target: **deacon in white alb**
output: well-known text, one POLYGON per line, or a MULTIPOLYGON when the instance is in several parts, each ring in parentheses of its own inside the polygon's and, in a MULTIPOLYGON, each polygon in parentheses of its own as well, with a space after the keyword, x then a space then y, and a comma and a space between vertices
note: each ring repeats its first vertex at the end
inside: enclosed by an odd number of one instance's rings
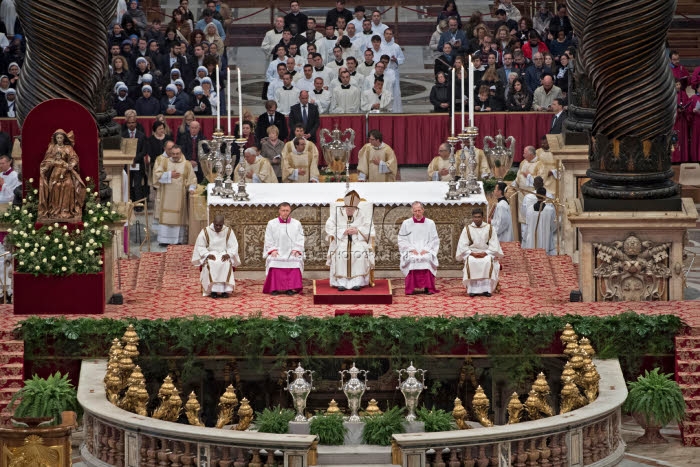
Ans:
POLYGON ((375 233, 372 221, 372 206, 366 203, 360 208, 360 195, 352 189, 344 198, 344 205, 331 204, 331 212, 325 226, 326 239, 329 243, 328 259, 327 263, 330 267, 330 286, 337 287, 340 292, 350 289, 357 291, 361 288, 370 284, 370 271, 373 267, 375 262, 372 244, 375 233))
POLYGON ((500 265, 498 260, 503 254, 495 231, 491 225, 483 222, 483 210, 477 207, 472 212, 472 223, 466 226, 461 234, 457 248, 456 257, 457 261, 464 261, 463 282, 470 296, 481 295, 490 297, 498 283, 500 265))
POLYGON ((400 270, 406 276, 405 283, 405 295, 413 295, 416 289, 423 289, 427 295, 439 292, 435 286, 435 277, 439 263, 437 258, 440 242, 434 221, 424 217, 424 205, 417 201, 411 204, 413 216, 402 223, 398 236, 398 246, 400 254, 400 270))
POLYGON ((526 224, 527 226, 526 235, 523 241, 523 248, 527 248, 531 249, 536 248, 544 249, 548 255, 556 255, 556 246, 555 237, 557 225, 556 220, 556 211, 553 204, 544 202, 547 193, 545 187, 541 187, 536 190, 537 201, 533 206, 529 208, 526 214, 526 224))
POLYGON ((289 203, 284 202, 279 205, 279 216, 269 221, 266 228, 263 257, 266 261, 266 278, 263 289, 263 293, 275 295, 282 293, 292 295, 301 292, 303 287, 302 280, 305 239, 303 228, 300 222, 290 217, 291 207, 289 203))
POLYGON ((505 195, 507 188, 506 182, 498 182, 494 190, 494 196, 498 200, 491 218, 490 217, 489 222, 493 227, 497 234, 499 242, 513 242, 512 217, 511 210, 507 199, 505 195))
POLYGON ((223 215, 217 215, 211 225, 203 229, 198 236, 193 250, 192 263, 201 267, 200 279, 204 296, 227 298, 233 292, 235 285, 233 268, 240 265, 237 240, 232 228, 224 226, 224 219, 223 215))

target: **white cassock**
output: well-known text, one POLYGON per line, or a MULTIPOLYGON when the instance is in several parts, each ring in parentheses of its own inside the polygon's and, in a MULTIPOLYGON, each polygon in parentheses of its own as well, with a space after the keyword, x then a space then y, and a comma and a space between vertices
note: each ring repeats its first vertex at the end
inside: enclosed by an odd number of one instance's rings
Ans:
POLYGON ((544 249, 548 255, 556 255, 556 248, 555 235, 557 226, 556 219, 556 211, 551 203, 547 203, 542 211, 536 211, 533 205, 527 212, 526 218, 527 220, 527 235, 524 239, 523 248, 537 248, 544 249))
POLYGON ((288 117, 291 106, 299 102, 298 98, 300 90, 293 85, 289 88, 282 87, 276 89, 275 94, 275 100, 278 105, 277 111, 288 117))
POLYGON ((334 89, 331 95, 331 109, 329 113, 341 114, 354 113, 360 113, 361 93, 360 88, 350 85, 342 85, 334 89))
POLYGON ((207 296, 213 293, 231 293, 234 289, 235 285, 233 268, 241 264, 238 251, 238 244, 235 234, 231 228, 224 226, 220 232, 215 232, 213 223, 201 231, 197 238, 192 255, 192 263, 196 266, 201 266, 200 280, 202 285, 203 296, 207 296), (230 259, 222 262, 223 255, 229 255, 230 259), (208 255, 213 255, 216 260, 209 260, 208 255))
POLYGON ((384 112, 391 112, 393 103, 393 93, 389 90, 383 90, 381 95, 377 95, 374 89, 362 92, 361 105, 361 110, 366 113, 369 112, 377 113, 384 112), (379 109, 372 109, 373 104, 379 104, 379 109))
POLYGON ((463 228, 459 241, 456 254, 456 260, 464 262, 465 266, 463 272, 463 283, 467 288, 467 292, 476 294, 488 292, 493 292, 498 282, 500 266, 498 259, 503 256, 497 234, 491 225, 483 223, 478 227, 473 223, 463 228), (486 256, 482 258, 476 258, 470 255, 474 252, 485 252, 486 256))
POLYGON ((309 102, 318 105, 319 114, 324 114, 328 113, 330 107, 331 97, 331 93, 327 90, 323 90, 320 92, 318 92, 314 89, 309 95, 309 102))
POLYGON ((331 214, 325 225, 326 239, 329 243, 328 260, 326 264, 330 266, 330 286, 335 287, 343 287, 350 289, 356 286, 367 286, 370 281, 370 269, 374 268, 375 260, 372 244, 375 233, 372 218, 372 203, 361 202, 353 218, 349 220, 341 203, 331 203, 330 210, 331 214), (344 232, 351 227, 356 227, 359 232, 350 238, 344 232))
POLYGON ((393 104, 393 113, 402 113, 402 103, 400 85, 399 67, 406 61, 403 53, 401 47, 393 41, 390 43, 384 43, 382 47, 385 53, 391 57, 396 57, 397 62, 389 61, 388 70, 395 72, 395 77, 392 88, 390 89, 395 97, 393 104))
POLYGON ((439 250, 440 240, 433 220, 425 218, 425 222, 417 222, 411 217, 403 222, 399 231, 398 238, 398 246, 400 254, 400 270, 406 277, 411 270, 429 270, 435 276, 437 272, 437 268, 439 264, 437 255, 439 250), (423 255, 411 253, 412 250, 429 252, 423 255))
POLYGON ((303 274, 303 258, 305 239, 302 224, 297 220, 289 217, 287 223, 282 223, 279 218, 272 219, 268 222, 265 233, 263 259, 266 259, 266 276, 271 268, 289 269, 298 268, 303 274), (292 255, 293 250, 302 253, 302 256, 296 256, 292 255), (276 250, 279 256, 273 258, 270 254, 276 250))
MULTIPOLYGON (((523 197, 519 212, 522 215, 523 221, 520 225, 521 225, 521 246, 525 247, 525 240, 527 237, 527 228, 526 216, 529 211, 531 211, 534 205, 537 201, 537 196, 533 193, 526 193, 523 197)), ((553 195, 547 191, 547 197, 553 200, 553 195)))
POLYGON ((508 202, 504 199, 500 199, 497 204, 491 222, 492 225, 497 234, 499 242, 509 242, 513 241, 512 218, 512 214, 508 202))
POLYGON ((0 203, 11 203, 14 199, 14 191, 20 184, 17 173, 14 169, 10 168, 9 170, 0 174, 0 176, 3 180, 3 184, 0 190, 0 203))

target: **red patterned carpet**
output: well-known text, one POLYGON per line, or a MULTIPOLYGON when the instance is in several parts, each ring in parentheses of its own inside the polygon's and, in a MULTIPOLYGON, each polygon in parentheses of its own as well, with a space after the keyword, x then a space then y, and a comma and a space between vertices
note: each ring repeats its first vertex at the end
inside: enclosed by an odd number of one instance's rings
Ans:
MULTIPOLYGON (((569 292, 577 288, 576 269, 568 256, 547 257, 542 250, 522 250, 516 242, 503 245, 505 255, 499 293, 494 294, 491 298, 480 297, 470 298, 465 292, 460 279, 438 278, 437 283, 440 293, 435 295, 404 296, 402 277, 392 278, 393 305, 362 305, 372 310, 375 316, 467 316, 475 314, 491 314, 532 316, 542 314, 615 315, 629 310, 651 314, 677 314, 692 325, 700 325, 700 301, 666 302, 569 303, 569 292)), ((120 318, 126 317, 153 318, 185 317, 195 315, 206 315, 218 317, 257 314, 267 317, 285 316, 290 317, 300 316, 331 317, 338 310, 358 308, 356 305, 313 305, 312 280, 304 280, 304 293, 294 296, 271 296, 262 294, 262 281, 238 279, 235 294, 227 299, 213 299, 201 296, 197 269, 190 265, 191 246, 173 246, 165 253, 143 253, 140 260, 123 260, 120 264, 125 305, 107 305, 105 315, 93 317, 120 318)), ((25 317, 12 315, 12 305, 0 305, 0 331, 9 331, 25 317)), ((72 319, 80 315, 67 315, 72 319)))

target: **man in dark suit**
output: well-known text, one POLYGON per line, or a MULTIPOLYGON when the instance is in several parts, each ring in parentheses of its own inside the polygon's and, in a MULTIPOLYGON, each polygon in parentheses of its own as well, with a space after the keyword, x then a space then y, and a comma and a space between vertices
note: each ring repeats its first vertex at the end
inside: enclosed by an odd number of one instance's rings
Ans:
POLYGON ((121 133, 121 138, 134 138, 138 139, 145 138, 145 134, 143 130, 143 126, 137 121, 137 116, 135 110, 130 110, 125 113, 125 121, 122 126, 121 133))
POLYGON ((260 141, 267 136, 267 128, 272 125, 275 125, 279 131, 279 139, 286 141, 288 136, 288 129, 285 117, 282 113, 277 112, 277 103, 273 100, 268 100, 265 104, 266 112, 262 114, 258 117, 255 132, 256 143, 260 149, 260 141))
POLYGON ((553 111, 555 114, 552 118, 549 134, 561 134, 563 127, 563 123, 567 116, 566 112, 564 109, 564 100, 561 98, 555 98, 552 102, 551 106, 553 111))
POLYGON ((179 134, 177 140, 176 144, 181 147, 185 159, 191 162, 194 171, 199 184, 203 179, 203 174, 199 167, 199 156, 198 151, 199 141, 205 139, 201 132, 201 127, 199 122, 197 120, 190 122, 189 128, 189 132, 179 134))
POLYGON ((304 124, 304 138, 316 144, 316 137, 320 124, 320 117, 317 105, 309 103, 309 92, 304 90, 299 93, 299 104, 292 105, 290 109, 289 120, 290 134, 293 133, 293 128, 299 123, 304 124))

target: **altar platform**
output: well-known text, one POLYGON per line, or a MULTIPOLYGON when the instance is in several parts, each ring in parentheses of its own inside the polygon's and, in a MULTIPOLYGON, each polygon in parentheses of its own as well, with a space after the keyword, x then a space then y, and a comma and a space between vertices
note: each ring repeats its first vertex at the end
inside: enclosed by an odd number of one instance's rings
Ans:
MULTIPOLYGON (((265 262, 262 256, 265 231, 268 221, 278 216, 278 204, 286 201, 292 205, 292 216, 303 224, 306 237, 305 270, 310 271, 326 270, 328 243, 325 238, 325 224, 330 214, 330 204, 344 197, 346 184, 340 183, 283 184, 248 184, 246 188, 251 200, 239 202, 211 195, 213 184, 209 184, 207 200, 209 220, 220 214, 224 216, 226 225, 232 226, 237 237, 242 265, 239 269, 243 271, 264 271, 265 262)), ((456 200, 445 200, 448 189, 447 182, 401 182, 400 184, 390 183, 351 183, 351 188, 357 191, 367 203, 372 203, 374 228, 376 233, 375 254, 376 270, 381 271, 399 271, 398 233, 402 222, 412 216, 411 205, 414 201, 422 201, 426 208, 426 216, 435 222, 441 242, 438 258, 442 270, 460 271, 464 265, 454 260, 454 256, 461 231, 466 223, 471 221, 471 210, 478 206, 487 212, 487 200, 483 193, 475 194, 456 200)))

